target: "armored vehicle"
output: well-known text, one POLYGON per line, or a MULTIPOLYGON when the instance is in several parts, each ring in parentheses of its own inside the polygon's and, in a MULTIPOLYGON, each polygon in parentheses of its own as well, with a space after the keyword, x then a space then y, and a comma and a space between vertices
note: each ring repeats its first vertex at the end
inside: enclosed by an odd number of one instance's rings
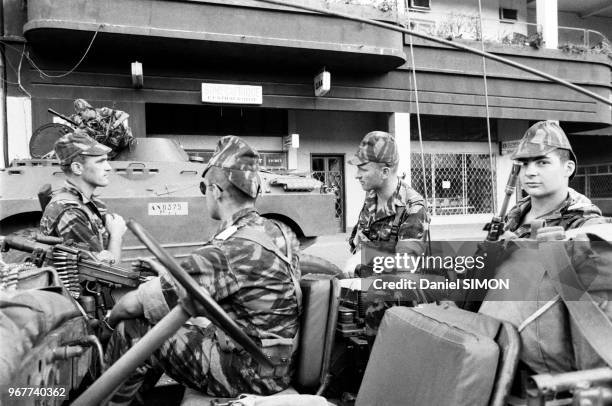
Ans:
MULTIPOLYGON (((204 164, 200 161, 195 161, 173 140, 158 138, 136 138, 136 145, 119 153, 110 163, 112 168, 109 186, 99 189, 100 197, 107 205, 110 211, 118 213, 126 219, 133 218, 152 232, 172 255, 179 257, 188 253, 212 236, 217 224, 206 213, 205 202, 198 187, 204 164)), ((304 245, 312 243, 317 236, 336 232, 337 223, 334 218, 335 195, 326 191, 321 182, 304 176, 266 172, 260 172, 264 187, 256 205, 263 216, 281 221, 290 226, 304 245)), ((37 195, 43 185, 48 184, 54 189, 62 185, 64 177, 57 160, 39 159, 14 160, 10 167, 0 170, 0 234, 5 235, 25 227, 36 227, 42 213, 37 195)), ((40 146, 42 142, 30 147, 33 156, 43 156, 36 151, 52 151, 53 143, 61 132, 70 131, 69 127, 58 124, 50 124, 57 127, 46 131, 57 135, 47 137, 46 146, 40 146)), ((128 232, 124 240, 123 260, 127 262, 146 252, 128 232)))

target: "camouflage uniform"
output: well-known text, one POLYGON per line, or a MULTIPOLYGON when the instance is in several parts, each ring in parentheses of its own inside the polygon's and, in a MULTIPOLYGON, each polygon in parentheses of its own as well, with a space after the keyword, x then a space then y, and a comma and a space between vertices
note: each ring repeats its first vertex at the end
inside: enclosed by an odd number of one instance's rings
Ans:
MULTIPOLYGON (((566 135, 556 121, 541 121, 528 128, 517 149, 510 158, 517 160, 542 157, 557 149, 563 149, 569 151, 571 161, 578 162, 566 135)), ((587 197, 569 188, 567 197, 558 208, 538 218, 544 222, 543 227, 562 226, 565 230, 578 228, 591 219, 601 217, 602 213, 587 197)), ((531 224, 521 224, 524 217, 531 209, 531 197, 527 196, 519 201, 507 214, 505 230, 513 232, 520 238, 530 238, 536 236, 531 236, 531 224)), ((576 171, 569 177, 572 179, 576 171)))
POLYGON ((130 116, 125 112, 104 107, 95 109, 84 99, 75 99, 74 104, 76 114, 71 115, 71 119, 78 124, 80 129, 85 131, 98 142, 110 147, 112 151, 108 156, 113 157, 124 148, 129 147, 135 142, 130 128, 127 124, 127 120, 130 116))
MULTIPOLYGON (((354 242, 354 238, 360 230, 370 241, 383 241, 407 239, 423 239, 428 222, 428 218, 423 197, 399 178, 398 186, 392 197, 385 204, 378 205, 376 191, 372 190, 367 192, 364 204, 360 213, 358 222, 353 228, 349 242, 352 253, 358 248, 354 242)), ((359 166, 369 162, 386 163, 394 166, 399 160, 396 144, 391 134, 379 131, 375 131, 367 134, 361 142, 357 153, 348 163, 359 166)))
MULTIPOLYGON (((565 230, 579 228, 590 219, 602 217, 600 209, 592 203, 588 198, 570 188, 567 198, 556 210, 538 218, 544 221, 544 226, 548 227, 557 226, 562 226, 565 230)), ((531 198, 528 196, 519 201, 516 206, 509 211, 506 220, 506 230, 513 232, 520 238, 532 238, 531 233, 531 224, 521 224, 522 219, 531 208, 531 198)))
MULTIPOLYGON (((262 218, 253 208, 238 211, 220 227, 220 232, 202 248, 194 252, 182 265, 211 295, 236 322, 263 350, 284 347, 289 359, 295 349, 300 301, 298 256, 299 242, 287 226, 262 218), (256 231, 264 239, 269 238, 275 247, 271 250, 244 233, 256 231)), ((191 319, 157 350, 148 361, 133 374, 112 399, 113 403, 129 403, 144 382, 154 382, 162 370, 179 382, 202 392, 217 396, 232 397, 244 392, 267 395, 281 391, 289 385, 290 371, 279 374, 263 374, 256 361, 203 316, 191 319)), ((106 356, 107 361, 113 361, 125 353, 133 341, 139 338, 174 306, 183 294, 181 289, 169 275, 162 275, 138 287, 138 298, 143 305, 145 320, 128 320, 120 323, 110 341, 106 356)), ((209 165, 227 169, 230 182, 252 197, 257 196, 260 183, 257 173, 257 153, 237 137, 223 137, 209 165), (245 168, 245 155, 253 151, 255 159, 245 168)))
POLYGON ((89 251, 100 252, 107 248, 109 240, 109 234, 104 224, 104 219, 107 212, 106 205, 100 200, 95 197, 87 199, 78 188, 67 180, 61 189, 54 191, 51 200, 45 209, 40 222, 40 230, 45 235, 61 237, 65 240, 69 239, 77 243, 87 244, 89 251))
MULTIPOLYGON (((353 229, 349 240, 349 244, 352 252, 356 251, 358 247, 354 241, 359 231, 372 242, 390 242, 394 246, 393 242, 406 239, 424 239, 428 223, 428 215, 423 197, 399 178, 397 188, 392 196, 384 204, 379 204, 375 189, 368 191, 357 223, 353 229)), ((357 154, 348 162, 355 165, 362 165, 370 162, 385 163, 391 166, 397 164, 399 157, 395 140, 390 134, 378 130, 367 134, 361 142, 357 154)), ((368 295, 368 303, 365 311, 366 333, 370 341, 373 341, 384 313, 393 303, 384 300, 385 293, 371 291, 368 295)))
MULTIPOLYGON (((99 252, 107 248, 109 240, 109 234, 104 225, 104 219, 107 212, 105 204, 94 196, 89 199, 74 185, 67 180, 61 189, 54 191, 50 201, 45 208, 40 223, 41 232, 46 235, 61 237, 65 239, 70 239, 77 243, 82 243, 88 246, 89 250, 99 252)), ((55 144, 54 149, 62 165, 69 165, 78 155, 93 156, 106 155, 111 149, 100 144, 86 135, 78 132, 63 135, 55 144)))

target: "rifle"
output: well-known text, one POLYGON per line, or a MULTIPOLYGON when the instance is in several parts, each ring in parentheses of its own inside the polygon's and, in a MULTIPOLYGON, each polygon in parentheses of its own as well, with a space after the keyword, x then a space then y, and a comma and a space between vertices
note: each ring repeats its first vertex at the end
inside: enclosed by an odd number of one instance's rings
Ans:
POLYGON ((521 166, 519 163, 514 163, 511 171, 504 191, 505 195, 501 206, 498 215, 494 215, 491 221, 484 226, 483 230, 488 231, 486 239, 488 241, 498 241, 501 235, 503 234, 505 226, 504 219, 509 205, 510 199, 514 192, 521 166))
POLYGON ((38 235, 35 240, 17 236, 6 236, 2 244, 2 252, 12 248, 32 254, 30 259, 36 266, 40 267, 46 264, 52 266, 56 269, 58 276, 69 293, 76 299, 80 299, 82 290, 81 283, 95 282, 95 292, 86 286, 86 290, 96 296, 97 307, 102 318, 108 307, 107 304, 111 304, 110 289, 121 287, 134 289, 151 276, 155 276, 154 272, 141 264, 137 270, 129 270, 109 264, 98 259, 95 254, 69 241, 65 242, 62 238, 38 235))
POLYGON ((64 120, 76 128, 76 129, 85 127, 84 129, 94 138, 98 135, 102 134, 98 131, 89 126, 84 120, 81 125, 80 125, 73 120, 66 116, 59 113, 51 108, 48 108, 48 112, 55 116, 64 120))

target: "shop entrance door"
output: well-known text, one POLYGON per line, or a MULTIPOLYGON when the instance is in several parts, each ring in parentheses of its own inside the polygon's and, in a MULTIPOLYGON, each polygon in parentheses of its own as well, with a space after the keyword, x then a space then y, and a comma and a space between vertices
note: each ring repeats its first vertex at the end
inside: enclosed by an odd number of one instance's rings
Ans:
POLYGON ((312 177, 324 183, 329 189, 333 190, 336 195, 335 210, 335 216, 338 226, 339 232, 345 232, 345 195, 344 172, 344 156, 338 155, 317 154, 311 156, 311 161, 312 177))

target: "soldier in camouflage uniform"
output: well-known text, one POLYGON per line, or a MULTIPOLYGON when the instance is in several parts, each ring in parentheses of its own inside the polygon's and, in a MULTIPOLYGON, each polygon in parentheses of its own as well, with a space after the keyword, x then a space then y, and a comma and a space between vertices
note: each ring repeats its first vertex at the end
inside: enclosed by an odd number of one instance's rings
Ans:
POLYGON ((508 213, 506 220, 506 229, 505 238, 533 238, 531 231, 532 224, 537 222, 539 226, 548 227, 561 226, 566 230, 580 227, 590 220, 601 218, 601 210, 586 197, 567 186, 575 173, 577 160, 567 137, 556 121, 540 121, 527 130, 512 158, 523 163, 519 176, 522 187, 528 195, 522 199, 508 213))
MULTIPOLYGON (((223 308, 266 353, 291 360, 296 347, 301 292, 298 281, 300 277, 298 252, 299 244, 294 234, 286 225, 262 218, 253 207, 261 185, 258 173, 258 153, 237 136, 226 136, 219 141, 217 148, 203 174, 204 179, 200 186, 205 197, 209 215, 215 219, 223 221, 214 237, 202 248, 192 253, 182 265, 193 277, 223 308)), ((204 317, 196 317, 191 319, 156 351, 151 358, 128 379, 112 399, 113 404, 128 404, 145 382, 154 382, 163 371, 182 384, 214 396, 232 397, 244 392, 266 395, 279 392, 289 385, 290 365, 275 371, 264 371, 247 353, 204 317)), ((107 361, 112 362, 126 352, 129 346, 165 315, 184 295, 182 290, 158 263, 162 273, 159 277, 141 285, 136 291, 126 294, 115 306, 108 319, 109 326, 114 326, 121 320, 112 337, 106 352, 107 361)))
MULTIPOLYGON (((428 224, 428 217, 423 197, 397 176, 399 157, 395 140, 391 134, 380 131, 374 131, 367 134, 360 143, 357 153, 347 162, 357 166, 357 178, 366 192, 366 198, 357 223, 353 229, 349 241, 351 252, 358 252, 362 243, 370 241, 375 242, 390 242, 394 250, 396 241, 410 239, 424 239, 428 224)), ((385 310, 392 304, 381 297, 377 297, 371 292, 366 310, 366 330, 371 342, 373 340, 385 310)))
POLYGON ((85 131, 97 141, 111 148, 109 152, 109 157, 112 158, 119 152, 125 148, 130 147, 135 141, 127 121, 130 116, 126 112, 105 107, 94 109, 88 102, 83 99, 76 99, 74 102, 75 113, 70 118, 79 125, 79 129, 85 131))
POLYGON ((54 148, 62 169, 66 176, 66 180, 62 188, 54 191, 49 202, 46 206, 40 222, 41 232, 46 235, 55 236, 78 243, 84 244, 90 251, 100 253, 100 259, 112 262, 120 260, 122 238, 126 230, 125 222, 121 216, 107 212, 106 205, 93 194, 97 188, 109 185, 108 174, 111 168, 106 157, 110 149, 83 133, 78 131, 67 134, 56 141, 54 148))

